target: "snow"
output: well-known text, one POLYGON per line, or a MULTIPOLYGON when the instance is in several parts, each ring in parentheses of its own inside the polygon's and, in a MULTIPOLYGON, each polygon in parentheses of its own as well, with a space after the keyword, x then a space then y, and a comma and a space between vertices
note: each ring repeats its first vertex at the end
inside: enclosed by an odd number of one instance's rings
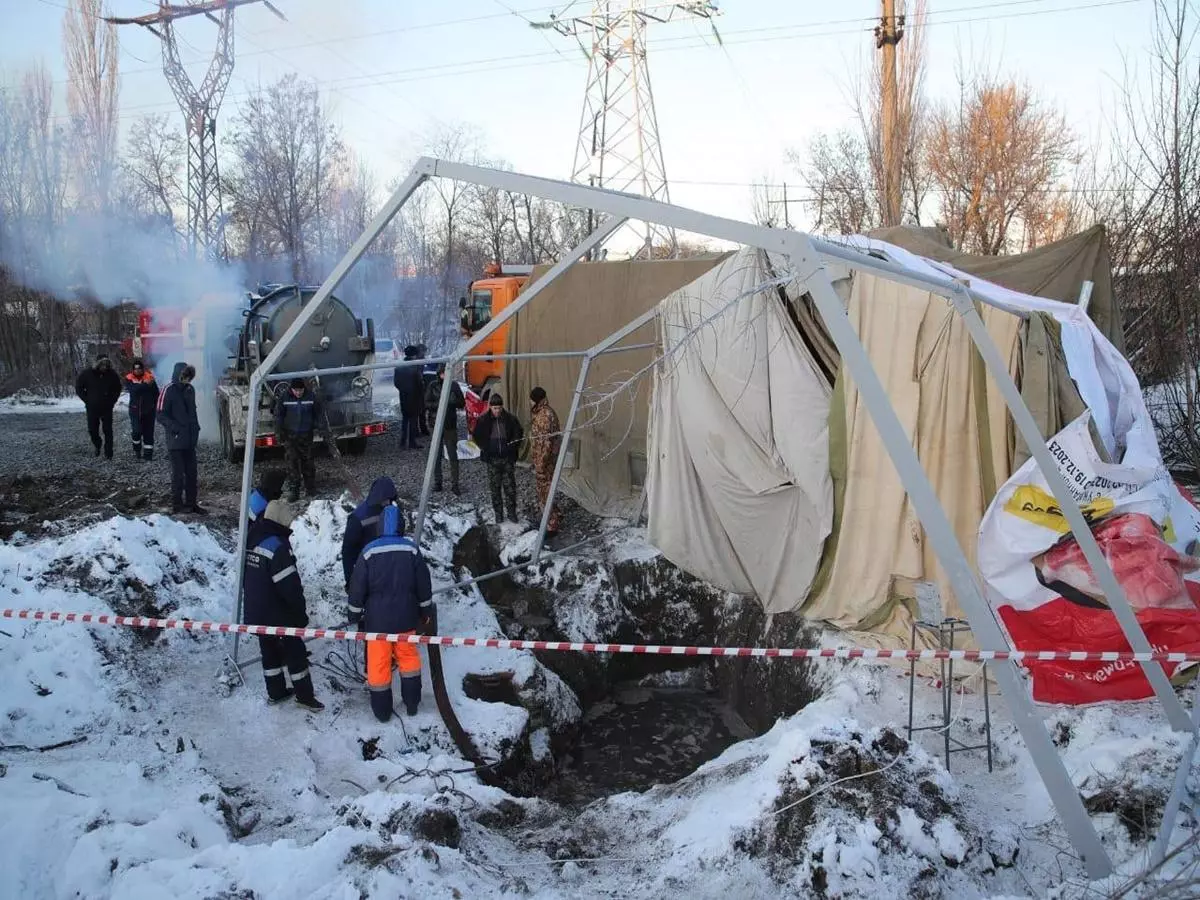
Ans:
MULTIPOLYGON (((64 397, 50 397, 23 390, 0 400, 0 414, 27 413, 83 413, 85 409, 83 401, 76 396, 64 397)), ((118 399, 117 408, 128 407, 128 395, 124 394, 118 399)))
MULTIPOLYGON (((544 801, 514 797, 479 781, 442 726, 427 683, 419 715, 381 725, 370 715, 365 691, 337 691, 325 666, 346 644, 311 643, 318 694, 330 708, 314 715, 292 704, 264 705, 260 670, 249 666, 244 687, 222 681, 231 644, 223 636, 11 621, 0 625, 0 863, 9 895, 25 898, 300 897, 422 896, 647 897, 905 896, 1021 897, 1088 885, 1077 863, 1060 852, 1066 841, 1027 752, 1001 703, 992 703, 996 772, 988 774, 982 752, 955 754, 952 775, 941 765, 941 735, 928 732, 893 756, 872 751, 907 715, 908 680, 899 668, 837 662, 824 663, 822 697, 759 737, 739 742, 677 783, 601 799, 582 810, 561 810, 544 801), (456 847, 430 841, 417 824, 430 811, 454 812, 462 831, 456 847), (475 819, 505 801, 525 819, 519 826, 498 829, 475 819), (848 747, 866 761, 860 774, 839 771, 836 754, 848 747), (34 748, 77 739, 72 745, 41 753, 34 748)), ((4 607, 171 615, 224 620, 232 614, 231 537, 154 514, 64 528, 52 538, 0 544, 0 594, 4 607)), ((485 757, 496 757, 515 741, 528 740, 530 759, 550 763, 555 730, 580 720, 579 703, 562 682, 526 651, 447 648, 443 656, 451 702, 485 757), (466 674, 509 671, 524 706, 468 699, 462 687, 466 674)), ((1042 710, 1084 798, 1116 789, 1166 792, 1187 737, 1172 732, 1153 703, 1042 710)), ((603 639, 604 603, 615 602, 605 561, 655 559, 642 530, 610 535, 600 560, 550 560, 528 577, 559 597, 586 598, 563 613, 574 638, 603 639)), ((345 618, 339 542, 350 499, 310 503, 294 523, 294 541, 314 625, 335 625, 345 618)), ((433 509, 424 549, 434 575, 442 634, 501 636, 498 620, 475 588, 453 588, 452 547, 479 520, 433 509)), ((1098 812, 1093 818, 1126 873, 1144 861, 1145 842, 1132 839, 1119 813, 1098 812)), ((976 690, 956 698, 954 736, 976 744, 982 725, 982 697, 976 690)), ((919 681, 915 725, 940 723, 941 693, 919 681)), ((508 532, 512 560, 531 548, 508 532)))

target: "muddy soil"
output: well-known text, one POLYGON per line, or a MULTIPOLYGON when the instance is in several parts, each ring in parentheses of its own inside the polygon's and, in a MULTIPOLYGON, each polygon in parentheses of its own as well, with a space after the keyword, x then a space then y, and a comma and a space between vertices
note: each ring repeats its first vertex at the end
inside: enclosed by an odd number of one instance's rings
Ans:
MULTIPOLYGON (((32 538, 48 533, 44 523, 82 516, 136 515, 169 511, 170 464, 166 452, 158 452, 151 462, 134 458, 129 442, 127 418, 119 410, 114 419, 114 459, 95 458, 82 413, 13 413, 0 416, 0 540, 9 540, 19 531, 32 538)), ((387 474, 395 480, 402 498, 412 503, 419 497, 427 453, 402 448, 398 422, 388 419, 389 433, 369 439, 365 454, 336 460, 319 450, 316 457, 318 498, 337 498, 346 490, 354 497, 362 497, 374 478, 387 474)), ((241 484, 241 466, 225 462, 216 443, 202 442, 198 448, 199 502, 210 511, 209 520, 219 527, 236 526, 241 484)), ((490 516, 491 502, 483 463, 465 460, 460 463, 462 495, 434 494, 434 504, 475 506, 490 516)), ((563 502, 564 530, 558 541, 560 547, 593 533, 595 519, 569 501, 563 502)), ((527 524, 536 525, 539 517, 531 468, 518 466, 518 507, 527 524)), ((281 451, 260 451, 256 456, 256 471, 283 464, 281 451)))
POLYGON ((626 791, 640 791, 679 780, 738 741, 753 736, 750 730, 718 696, 691 688, 631 687, 616 690, 610 698, 595 704, 586 711, 578 743, 559 767, 558 776, 541 793, 545 799, 578 808, 599 798, 626 791))

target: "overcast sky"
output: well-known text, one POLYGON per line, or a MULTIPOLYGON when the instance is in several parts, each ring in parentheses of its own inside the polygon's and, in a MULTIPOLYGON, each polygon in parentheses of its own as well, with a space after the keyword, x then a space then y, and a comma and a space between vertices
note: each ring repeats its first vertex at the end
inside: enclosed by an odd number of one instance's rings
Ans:
MULTIPOLYGON (((529 27, 554 11, 586 12, 591 2, 537 6, 538 0, 461 0, 439 3, 404 0, 274 0, 289 18, 284 23, 258 5, 237 11, 237 63, 221 115, 226 122, 249 89, 293 71, 322 85, 348 144, 369 162, 382 183, 402 172, 440 122, 470 123, 482 131, 489 153, 528 173, 569 177, 588 63, 571 39, 529 27)), ((875 47, 870 32, 879 4, 870 0, 726 0, 716 24, 725 41, 720 47, 705 22, 681 21, 653 28, 649 56, 672 201, 723 215, 750 216, 750 183, 765 177, 799 186, 785 159, 788 148, 802 148, 814 133, 853 121, 847 93, 851 77, 875 47)), ((1078 132, 1090 138, 1103 132, 1126 61, 1143 57, 1150 41, 1153 0, 930 0, 928 96, 933 100, 953 96, 957 60, 984 55, 1006 74, 1029 80, 1064 110, 1078 132)), ((61 27, 67 0, 0 0, 0 79, 10 80, 26 66, 43 60, 54 73, 59 110, 66 107, 61 27)), ((120 29, 123 129, 142 113, 179 113, 162 75, 158 40, 140 28, 127 26, 120 29)), ((217 27, 200 16, 178 25, 184 57, 195 80, 202 79, 217 27)), ((158 6, 151 0, 109 0, 113 14, 137 16, 158 6)))

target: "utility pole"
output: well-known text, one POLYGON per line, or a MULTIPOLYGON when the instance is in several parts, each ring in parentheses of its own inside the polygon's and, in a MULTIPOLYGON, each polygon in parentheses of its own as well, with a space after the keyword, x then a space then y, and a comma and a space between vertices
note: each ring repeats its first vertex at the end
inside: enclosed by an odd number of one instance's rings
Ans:
MULTIPOLYGON (((550 29, 577 39, 590 64, 571 177, 574 183, 639 194, 667 203, 670 199, 647 61, 646 34, 649 24, 692 18, 711 19, 720 13, 714 0, 678 0, 674 2, 648 2, 644 0, 595 0, 590 15, 571 18, 550 17, 550 21, 531 23, 535 29, 550 29)), ((638 223, 625 226, 616 236, 635 234, 641 245, 634 257, 649 258, 664 251, 672 258, 679 252, 674 228, 638 223)), ((593 212, 588 210, 588 231, 594 229, 593 212)))
POLYGON ((903 36, 904 15, 897 17, 895 10, 896 0, 882 0, 882 16, 880 25, 875 28, 876 48, 882 51, 881 68, 881 141, 883 189, 883 201, 884 226, 901 225, 902 150, 897 141, 898 101, 896 47, 903 36))
POLYGON ((138 25, 158 37, 162 46, 164 73, 184 116, 188 146, 187 169, 188 241, 190 254, 223 261, 227 256, 216 144, 216 126, 217 114, 234 65, 233 15, 236 7, 261 2, 280 18, 285 16, 267 0, 198 0, 182 5, 160 0, 158 12, 135 17, 106 17, 105 21, 118 25, 138 25), (180 60, 174 28, 174 21, 201 14, 218 25, 216 48, 204 80, 197 89, 180 60))

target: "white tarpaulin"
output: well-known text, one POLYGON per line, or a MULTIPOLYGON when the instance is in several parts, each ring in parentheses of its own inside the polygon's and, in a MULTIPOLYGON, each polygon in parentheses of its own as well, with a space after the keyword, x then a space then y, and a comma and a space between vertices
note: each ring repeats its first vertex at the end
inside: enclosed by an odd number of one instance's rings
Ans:
POLYGON ((808 592, 832 524, 833 502, 829 472, 827 424, 830 390, 792 323, 763 253, 746 248, 660 303, 659 326, 666 359, 657 372, 651 418, 647 482, 651 542, 683 570, 727 590, 758 596, 768 614, 795 609, 808 592))

